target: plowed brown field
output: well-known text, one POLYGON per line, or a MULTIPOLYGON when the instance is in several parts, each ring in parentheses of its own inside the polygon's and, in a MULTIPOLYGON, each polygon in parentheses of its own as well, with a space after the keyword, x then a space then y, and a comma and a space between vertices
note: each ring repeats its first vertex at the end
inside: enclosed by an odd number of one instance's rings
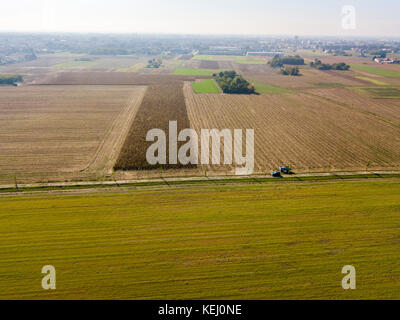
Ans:
POLYGON ((93 180, 100 171, 102 175, 114 165, 109 163, 117 157, 122 144, 120 136, 127 133, 125 127, 129 128, 136 109, 136 105, 139 105, 145 89, 140 87, 119 86, 28 86, 26 87, 0 87, 0 182, 5 183, 13 183, 15 174, 19 182, 61 181, 71 179, 79 179, 88 176, 93 180))
POLYGON ((297 171, 311 171, 350 170, 370 168, 400 168, 400 128, 386 122, 377 120, 376 117, 322 98, 303 93, 294 94, 249 96, 239 95, 195 94, 187 82, 184 89, 188 110, 189 120, 197 131, 203 128, 255 129, 255 171, 260 172, 268 172, 280 165, 290 165, 297 171))
POLYGON ((308 92, 319 96, 323 98, 338 102, 347 106, 355 108, 372 116, 375 115, 378 119, 382 117, 385 121, 394 123, 400 127, 400 99, 373 99, 366 95, 358 93, 353 90, 342 88, 331 88, 327 89, 316 89, 308 90, 308 92))
POLYGON ((210 61, 202 60, 200 64, 200 68, 205 69, 217 69, 221 68, 219 66, 219 62, 217 61, 210 61))

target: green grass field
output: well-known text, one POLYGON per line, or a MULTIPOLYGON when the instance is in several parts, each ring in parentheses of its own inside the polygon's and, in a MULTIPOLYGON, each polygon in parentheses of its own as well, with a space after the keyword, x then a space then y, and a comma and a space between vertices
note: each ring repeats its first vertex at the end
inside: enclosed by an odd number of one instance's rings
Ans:
POLYGON ((382 68, 369 65, 358 65, 356 64, 351 66, 352 69, 368 73, 385 77, 400 78, 400 71, 390 70, 382 68))
POLYGON ((291 90, 278 87, 268 84, 256 81, 249 80, 249 82, 253 83, 256 89, 256 92, 262 94, 277 94, 288 93, 292 92, 291 90))
POLYGON ((212 74, 219 71, 220 70, 208 70, 204 69, 188 68, 178 68, 172 73, 176 75, 201 76, 212 76, 212 74))
POLYGON ((217 86, 214 80, 212 79, 204 79, 204 80, 197 82, 193 82, 192 85, 194 92, 199 93, 220 93, 221 91, 217 86))
POLYGON ((218 185, 159 187, 125 190, 95 190, 90 195, 81 190, 71 194, 58 192, 7 196, 0 197, 0 299, 258 299, 400 299, 399 231, 400 223, 400 179, 378 179, 373 181, 347 181, 255 184, 251 185, 218 185), (49 292, 41 289, 41 267, 49 264, 55 266, 57 273, 57 290, 49 292), (357 271, 357 290, 346 291, 341 288, 342 267, 349 264, 355 266, 357 271))

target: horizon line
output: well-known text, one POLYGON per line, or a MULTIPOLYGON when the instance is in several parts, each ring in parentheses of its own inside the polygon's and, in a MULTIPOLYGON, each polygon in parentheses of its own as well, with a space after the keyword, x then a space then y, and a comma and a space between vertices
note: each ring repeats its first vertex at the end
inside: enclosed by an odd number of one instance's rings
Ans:
POLYGON ((9 33, 14 34, 39 34, 43 35, 50 34, 54 35, 55 34, 66 35, 64 34, 79 35, 143 35, 147 36, 151 35, 164 36, 203 36, 222 37, 226 36, 235 37, 290 37, 319 38, 327 37, 328 38, 355 38, 378 39, 376 38, 385 39, 396 39, 400 40, 400 35, 388 35, 384 36, 380 35, 361 35, 357 34, 351 35, 335 34, 337 35, 322 34, 318 35, 306 34, 294 34, 296 33, 288 34, 256 34, 252 33, 248 34, 226 33, 185 33, 163 32, 137 32, 103 31, 56 31, 36 30, 32 31, 10 30, 0 30, 0 34, 5 34, 9 33))

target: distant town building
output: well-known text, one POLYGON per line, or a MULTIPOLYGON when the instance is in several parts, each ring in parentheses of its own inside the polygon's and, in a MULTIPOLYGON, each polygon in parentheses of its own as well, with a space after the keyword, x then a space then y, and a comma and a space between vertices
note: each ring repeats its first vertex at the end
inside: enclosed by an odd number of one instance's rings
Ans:
POLYGON ((383 64, 400 64, 400 59, 398 58, 376 58, 375 61, 376 63, 383 64))

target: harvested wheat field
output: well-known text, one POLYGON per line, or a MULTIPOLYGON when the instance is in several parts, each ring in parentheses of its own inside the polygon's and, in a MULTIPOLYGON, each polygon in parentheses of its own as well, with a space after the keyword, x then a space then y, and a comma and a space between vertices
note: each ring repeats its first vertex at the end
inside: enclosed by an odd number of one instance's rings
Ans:
POLYGON ((185 83, 185 93, 189 118, 191 123, 198 132, 201 128, 232 129, 255 129, 255 170, 260 173, 268 172, 280 165, 291 165, 297 172, 306 171, 351 170, 370 168, 400 168, 400 128, 350 107, 308 94, 296 93, 277 95, 270 94, 256 96, 205 94, 194 94, 190 83, 185 83))
POLYGON ((299 90, 311 88, 324 84, 328 84, 338 86, 358 86, 369 83, 356 78, 355 79, 356 73, 351 71, 338 71, 326 72, 305 67, 300 67, 301 76, 294 77, 284 76, 279 73, 279 70, 276 70, 266 65, 238 65, 238 69, 245 78, 252 80, 266 83, 281 87, 299 90))
POLYGON ((346 106, 355 108, 371 116, 376 116, 377 120, 384 120, 400 127, 400 99, 373 99, 368 94, 369 87, 365 87, 367 88, 351 89, 342 88, 316 89, 308 90, 308 92, 319 96, 324 99, 337 102, 346 106))
POLYGON ((119 152, 118 146, 122 147, 121 137, 126 131, 125 127, 129 128, 136 109, 139 105, 145 89, 141 87, 121 86, 29 86, 25 87, 0 87, 0 182, 5 183, 14 182, 14 175, 19 182, 61 181, 73 178, 81 178, 90 173, 92 179, 100 171, 103 175, 107 165, 111 170, 113 163, 112 158, 116 158, 119 152))
MULTIPOLYGON (((183 82, 178 81, 167 84, 149 86, 144 97, 141 105, 127 137, 120 155, 115 167, 116 170, 145 170, 158 168, 160 165, 153 165, 149 164, 146 158, 147 150, 154 142, 146 142, 146 136, 149 130, 154 129, 160 129, 165 132, 168 140, 169 130, 169 121, 177 121, 178 127, 178 132, 184 129, 190 128, 185 101, 183 93, 183 82)), ((163 165, 162 167, 170 169, 183 167, 180 164, 163 165)), ((169 147, 169 143, 167 141, 167 151, 169 147)), ((178 143, 179 147, 183 143, 178 143)))

